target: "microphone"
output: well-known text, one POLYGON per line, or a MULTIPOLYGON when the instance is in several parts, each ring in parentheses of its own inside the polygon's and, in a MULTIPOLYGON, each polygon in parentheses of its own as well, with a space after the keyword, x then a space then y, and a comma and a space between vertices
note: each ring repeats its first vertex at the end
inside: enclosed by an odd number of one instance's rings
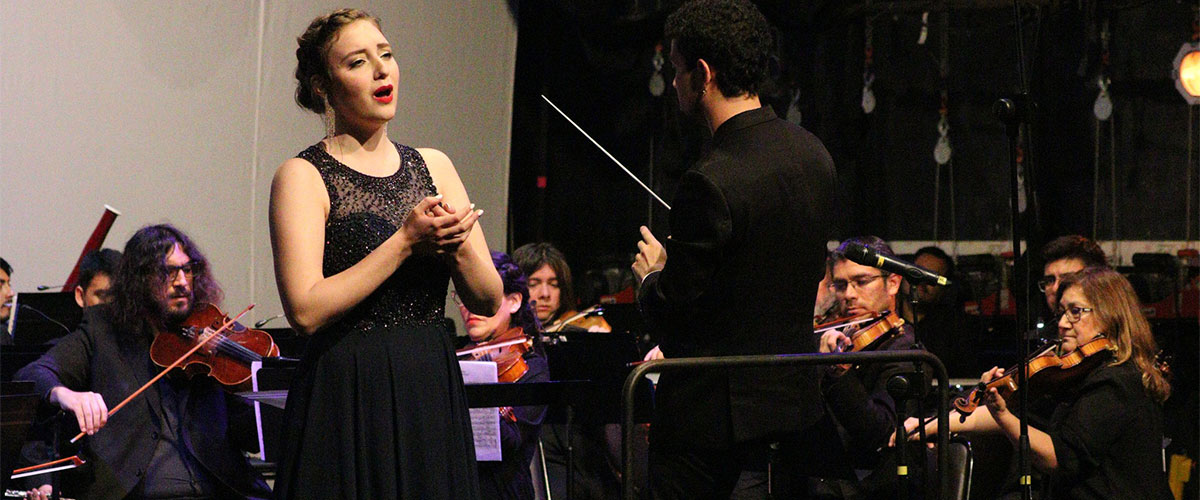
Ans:
POLYGON ((910 280, 912 284, 927 283, 945 286, 950 285, 950 280, 914 264, 890 256, 882 255, 861 244, 852 242, 847 244, 844 253, 847 259, 859 264, 877 268, 898 274, 910 280))
POLYGON ((281 318, 286 315, 281 313, 264 319, 259 321, 254 324, 254 329, 260 328, 272 321, 281 318))
POLYGON ((37 291, 43 291, 53 289, 62 289, 64 285, 58 285, 54 286, 50 285, 38 285, 36 288, 37 291))

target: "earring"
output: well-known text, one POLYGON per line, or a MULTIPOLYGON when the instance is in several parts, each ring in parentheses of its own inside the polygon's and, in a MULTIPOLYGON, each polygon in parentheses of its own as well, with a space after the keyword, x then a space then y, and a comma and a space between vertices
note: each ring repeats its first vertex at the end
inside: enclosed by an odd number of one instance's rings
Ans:
POLYGON ((322 117, 325 127, 327 138, 332 138, 335 134, 335 116, 326 99, 325 106, 325 110, 322 117))

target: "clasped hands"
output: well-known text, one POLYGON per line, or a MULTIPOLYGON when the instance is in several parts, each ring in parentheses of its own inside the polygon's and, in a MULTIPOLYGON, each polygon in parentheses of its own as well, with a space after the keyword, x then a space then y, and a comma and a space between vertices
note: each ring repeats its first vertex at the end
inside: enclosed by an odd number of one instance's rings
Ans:
POLYGON ((482 209, 476 211, 474 203, 465 208, 456 208, 442 201, 442 195, 423 198, 413 209, 404 222, 402 227, 414 247, 414 253, 448 255, 455 254, 468 237, 476 223, 483 213, 482 209))

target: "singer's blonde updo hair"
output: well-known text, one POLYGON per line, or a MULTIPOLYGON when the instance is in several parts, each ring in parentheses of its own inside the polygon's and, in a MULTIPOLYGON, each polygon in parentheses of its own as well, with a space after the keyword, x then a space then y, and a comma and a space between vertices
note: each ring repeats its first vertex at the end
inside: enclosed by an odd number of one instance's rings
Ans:
POLYGON ((360 9, 344 8, 315 18, 302 35, 297 38, 296 58, 298 62, 295 74, 298 84, 295 95, 295 100, 299 106, 319 114, 326 112, 329 83, 332 79, 328 63, 328 53, 341 28, 357 20, 368 19, 380 29, 379 19, 360 9))

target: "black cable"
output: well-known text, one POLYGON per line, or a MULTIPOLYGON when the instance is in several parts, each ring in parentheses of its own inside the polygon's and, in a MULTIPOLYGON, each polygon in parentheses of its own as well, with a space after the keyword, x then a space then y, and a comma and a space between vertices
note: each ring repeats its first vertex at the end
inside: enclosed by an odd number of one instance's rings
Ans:
POLYGON ((47 315, 43 312, 31 306, 24 304, 19 303, 18 306, 21 309, 25 309, 36 313, 46 320, 60 327, 69 335, 72 331, 72 330, 60 322, 54 319, 47 315))

